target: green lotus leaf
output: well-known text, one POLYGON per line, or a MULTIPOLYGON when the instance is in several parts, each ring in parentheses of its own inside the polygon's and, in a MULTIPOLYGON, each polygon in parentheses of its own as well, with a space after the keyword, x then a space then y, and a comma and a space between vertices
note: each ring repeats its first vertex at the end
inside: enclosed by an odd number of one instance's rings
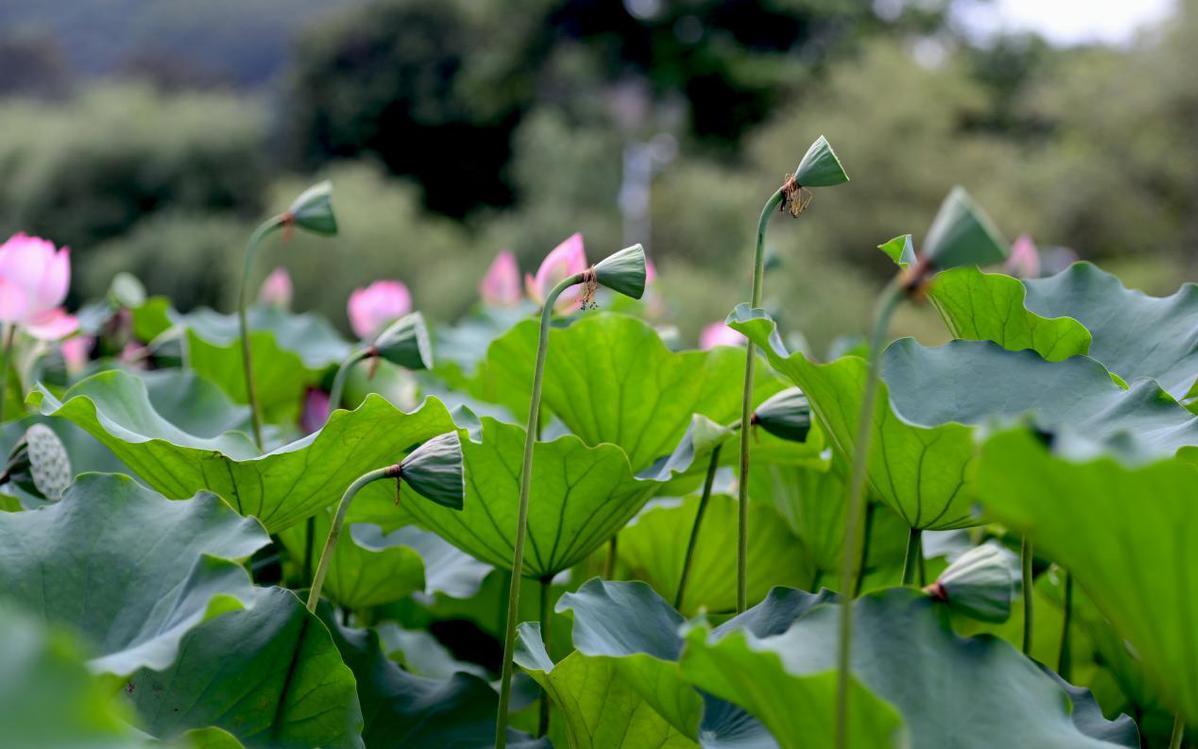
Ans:
MULTIPOLYGON (((567 326, 551 329, 544 379, 544 406, 590 446, 608 442, 623 448, 636 472, 672 451, 689 427, 693 414, 700 414, 719 424, 730 424, 739 417, 744 373, 744 351, 722 346, 709 351, 670 352, 652 327, 638 319, 609 312, 586 315, 567 326)), ((493 341, 471 387, 474 397, 506 405, 512 413, 521 416, 527 413, 539 327, 528 319, 493 341)), ((757 381, 754 397, 756 404, 785 387, 775 378, 764 376, 757 381)))
POLYGON ((366 471, 397 462, 411 447, 456 428, 448 410, 438 401, 430 398, 416 411, 404 414, 378 395, 369 396, 354 412, 336 411, 322 430, 260 456, 244 433, 229 432, 213 437, 200 437, 184 432, 158 414, 149 402, 145 385, 135 377, 117 370, 96 374, 74 385, 59 400, 42 388, 29 397, 43 413, 68 419, 94 436, 150 486, 170 498, 185 498, 203 489, 219 494, 241 514, 257 517, 272 534, 285 529, 336 501, 345 487, 366 471))
POLYGON ((823 187, 839 185, 850 181, 839 160, 825 136, 821 135, 808 149, 794 173, 794 179, 801 187, 823 187))
POLYGON ((1154 297, 1125 287, 1118 278, 1089 263, 1077 263, 1052 277, 1023 281, 1027 290, 1026 309, 1047 317, 1072 317, 1086 327, 1093 337, 1088 354, 1127 381, 1143 377, 1153 377, 1176 399, 1192 395, 1198 373, 1198 349, 1192 341, 1192 332, 1198 324, 1198 286, 1186 283, 1169 297, 1154 297))
POLYGON ((270 541, 258 522, 239 516, 212 494, 188 500, 171 501, 121 475, 85 474, 69 489, 61 501, 34 511, 0 514, 0 591, 47 620, 77 629, 98 655, 90 664, 93 670, 127 676, 142 667, 164 669, 174 660, 181 638, 209 618, 239 605, 250 593, 250 580, 244 569, 227 559, 245 558, 270 541))
MULTIPOLYGON (((684 559, 700 497, 692 495, 680 500, 664 500, 645 510, 620 532, 619 561, 629 577, 646 581, 666 599, 673 600, 678 586, 684 559)), ((690 577, 680 611, 691 615, 702 609, 715 612, 734 611, 736 604, 736 556, 728 553, 729 530, 737 526, 738 506, 734 497, 714 493, 709 499, 692 561, 690 577)), ((749 526, 751 540, 748 559, 747 599, 751 602, 760 601, 775 584, 801 588, 812 580, 813 570, 800 540, 792 535, 774 508, 765 502, 750 503, 749 526)))
POLYGON ((150 734, 168 741, 192 729, 214 726, 224 729, 250 749, 307 749, 318 746, 333 749, 362 749, 363 716, 357 694, 355 676, 344 663, 325 625, 290 591, 279 588, 255 588, 246 608, 221 615, 190 631, 181 642, 175 662, 163 671, 141 670, 130 679, 125 689, 150 734))
POLYGON ((905 268, 916 262, 916 255, 911 234, 898 235, 877 247, 901 268, 905 268))
MULTIPOLYGON (((571 434, 552 441, 535 443, 524 576, 547 579, 581 561, 618 531, 661 485, 657 481, 634 477, 625 452, 613 445, 588 446, 571 434)), ((516 525, 520 465, 525 435, 524 429, 484 417, 481 443, 463 442, 462 447, 466 468, 467 494, 463 510, 453 510, 426 502, 401 502, 401 511, 413 521, 479 559, 502 569, 510 569, 516 525)))
POLYGON ((1091 332, 1073 317, 1037 314, 1026 306, 1027 289, 1022 282, 1008 275, 982 272, 975 267, 961 267, 938 274, 929 286, 928 297, 955 338, 992 341, 1009 350, 1032 349, 1050 362, 1088 353, 1091 345, 1091 332))
POLYGON ((0 722, 5 746, 27 749, 128 749, 142 745, 127 722, 130 713, 117 699, 110 687, 90 672, 85 664, 86 650, 69 631, 58 625, 47 625, 44 619, 20 608, 8 601, 1 601, 0 607, 0 669, 0 722))
MULTIPOLYGON (((347 666, 353 671, 365 721, 361 736, 367 746, 385 749, 443 749, 447 747, 482 749, 493 745, 495 734, 495 718, 498 700, 497 694, 485 680, 473 674, 457 672, 444 679, 427 678, 406 672, 388 659, 381 648, 378 634, 374 630, 348 629, 334 620, 332 607, 322 603, 318 610, 347 666)), ((509 745, 516 749, 548 749, 548 743, 532 741, 517 731, 508 729, 509 745)))
POLYGON ((1190 572, 1198 561, 1198 547, 1190 541, 1198 525, 1198 511, 1192 498, 1198 467, 1179 457, 1132 468, 1108 457, 1080 463, 1051 454, 1039 440, 1022 430, 997 434, 983 445, 980 472, 983 503, 995 517, 1032 537, 1039 553, 1064 565, 1138 658, 1148 680, 1174 710, 1182 712, 1191 724, 1198 721, 1198 630, 1189 604, 1198 594, 1198 579, 1190 572))
POLYGON ((396 663, 407 673, 442 680, 450 678, 454 674, 460 672, 470 673, 485 678, 487 673, 485 668, 475 663, 457 660, 453 655, 431 632, 421 629, 405 629, 392 622, 385 622, 372 628, 378 635, 381 647, 388 659, 396 663))
MULTIPOLYGON (((1030 412, 1046 428, 1066 428, 1086 441, 1130 454, 1170 454, 1187 445, 1198 445, 1198 422, 1150 381, 1142 381, 1126 392, 1113 382, 1101 364, 1081 356, 1062 362, 1046 362, 1032 351, 1012 352, 986 341, 955 341, 936 349, 924 348, 911 339, 898 340, 886 350, 873 422, 874 438, 868 461, 868 480, 874 492, 914 528, 940 530, 977 524, 972 508, 977 496, 972 474, 976 453, 973 426, 1001 417, 1013 418, 1030 412)), ((824 365, 797 354, 787 355, 777 336, 775 323, 762 312, 742 305, 734 311, 730 325, 761 345, 773 366, 803 388, 834 446, 845 456, 851 456, 867 363, 852 355, 824 365)))
MULTIPOLYGON (((1092 712, 1075 710, 1069 691, 1003 640, 988 637, 960 638, 951 629, 947 608, 913 589, 893 589, 864 596, 854 602, 853 669, 856 677, 877 696, 897 707, 908 729, 912 747, 977 747, 1012 746, 1059 747, 1139 747, 1138 733, 1130 717, 1096 723, 1092 712)), ((836 666, 839 604, 827 604, 812 608, 781 635, 748 638, 748 650, 776 654, 787 674, 806 676, 825 675, 836 666)))

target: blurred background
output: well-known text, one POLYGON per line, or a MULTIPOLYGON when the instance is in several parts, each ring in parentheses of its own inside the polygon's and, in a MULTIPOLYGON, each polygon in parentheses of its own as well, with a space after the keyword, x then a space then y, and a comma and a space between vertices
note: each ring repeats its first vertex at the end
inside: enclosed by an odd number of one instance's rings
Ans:
MULTIPOLYGON (((231 309, 245 238, 260 218, 281 208, 316 176, 332 178, 343 234, 332 242, 296 236, 262 254, 260 273, 285 264, 295 280, 297 309, 321 311, 345 328, 345 300, 352 289, 382 276, 407 282, 418 308, 442 322, 458 318, 475 304, 477 283, 497 250, 512 249, 528 272, 565 236, 581 230, 592 261, 632 241, 644 241, 685 340, 747 296, 752 237, 760 206, 821 132, 832 141, 854 181, 819 193, 802 220, 775 219, 767 303, 820 351, 835 336, 861 329, 890 263, 874 247, 897 233, 922 235, 947 188, 961 182, 985 205, 1009 239, 1028 232, 1042 249, 1064 245, 1150 291, 1169 292, 1198 268, 1198 0, 1053 0, 208 0, 202 4, 145 0, 0 0, 0 233, 33 232, 73 248, 76 299, 102 295, 115 271, 129 270, 184 309, 202 304, 231 309)), ((902 333, 940 329, 916 314, 898 323, 902 333)))

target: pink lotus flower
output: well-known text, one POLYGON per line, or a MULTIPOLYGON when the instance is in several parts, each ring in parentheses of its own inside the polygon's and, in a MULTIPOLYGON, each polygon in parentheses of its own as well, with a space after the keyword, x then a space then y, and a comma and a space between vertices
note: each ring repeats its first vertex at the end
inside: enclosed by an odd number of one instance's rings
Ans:
POLYGON ((77 320, 61 308, 69 287, 70 277, 69 249, 65 248, 56 250, 52 242, 18 232, 0 247, 0 321, 18 325, 31 335, 44 340, 55 340, 70 334, 79 326, 77 320))
POLYGON ((310 434, 322 428, 328 420, 330 413, 330 398, 328 393, 318 388, 309 388, 306 394, 300 422, 300 427, 304 434, 310 434))
POLYGON ((743 335, 727 326, 724 322, 716 322, 704 327, 700 335, 699 344, 701 349, 709 350, 718 346, 727 346, 738 347, 745 344, 745 339, 743 335))
POLYGON ((411 298, 407 287, 399 281, 387 280, 379 280, 364 288, 358 288, 351 295, 348 301, 348 315, 353 331, 362 340, 372 339, 390 323, 411 311, 412 307, 411 298))
POLYGON ((68 374, 75 375, 81 373, 87 366, 89 359, 89 353, 94 340, 91 336, 75 336, 61 342, 60 348, 68 374))
POLYGON ((1035 244, 1029 235, 1023 234, 1018 237, 1012 245, 1010 254, 1005 264, 1005 269, 1010 275, 1020 278, 1039 278, 1041 265, 1039 253, 1035 244))
POLYGON ((283 267, 278 267, 267 276, 260 289, 258 297, 259 302, 265 305, 286 310, 290 308, 293 296, 293 285, 288 271, 283 267))
MULTIPOLYGON (((583 240, 581 233, 575 233, 560 244, 549 253, 540 265, 535 277, 525 274, 525 285, 529 297, 539 304, 543 304, 546 295, 560 282, 571 275, 585 271, 588 265, 585 255, 583 240)), ((579 289, 573 286, 561 294, 555 306, 556 311, 563 314, 574 311, 580 306, 579 289)))
POLYGON ((495 307, 509 307, 518 305, 521 299, 520 276, 516 258, 510 250, 503 250, 498 254, 490 265, 486 274, 480 283, 479 292, 484 304, 495 307))

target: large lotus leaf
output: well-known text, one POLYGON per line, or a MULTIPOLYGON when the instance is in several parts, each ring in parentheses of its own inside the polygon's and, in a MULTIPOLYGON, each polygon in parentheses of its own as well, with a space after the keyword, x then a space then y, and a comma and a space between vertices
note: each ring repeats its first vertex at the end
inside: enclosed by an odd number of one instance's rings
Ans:
POLYGON ((250 414, 248 406, 235 405, 218 386, 189 369, 164 369, 132 373, 144 382, 150 403, 156 412, 167 421, 186 433, 201 437, 214 437, 229 431, 240 431, 248 433, 250 426, 250 414))
POLYGON ((144 744, 134 739, 132 730, 125 721, 129 716, 109 686, 90 673, 85 665, 85 650, 69 632, 4 601, 0 603, 0 722, 3 746, 24 749, 124 749, 144 744))
MULTIPOLYGON (((1139 747, 1137 731, 1130 718, 1095 722, 1093 712, 1076 710, 1068 691, 1055 679, 1004 641, 991 637, 959 638, 952 630, 947 609, 915 589, 893 589, 864 596, 854 602, 852 658, 854 675, 877 696, 896 706, 904 719, 914 747, 961 747, 1030 746, 1046 749, 1053 747, 1139 747)), ((749 649, 776 653, 788 674, 818 675, 836 667, 839 616, 838 603, 814 607, 780 636, 748 639, 749 649)))
POLYGON ((985 273, 974 266, 957 268, 938 274, 930 285, 928 297, 955 338, 993 341, 1010 350, 1032 349, 1049 361, 1060 361, 1076 355, 1085 355, 1090 348, 1091 334, 1081 323, 1069 316, 1042 316, 1025 306, 1026 287, 1019 280, 1005 274, 985 273))
MULTIPOLYGON (((588 446, 571 434, 552 441, 535 443, 523 576, 535 578, 548 578, 586 558, 635 515, 660 484, 634 476, 624 451, 613 445, 588 446)), ((466 470, 467 493, 463 510, 455 511, 426 502, 401 501, 401 510, 419 524, 477 558, 502 569, 510 569, 517 520, 520 468, 525 436, 524 429, 484 417, 481 444, 469 441, 461 444, 466 470)))
POLYGON ((183 638, 176 661, 164 671, 141 670, 130 679, 126 688, 148 731, 160 738, 171 739, 190 729, 211 726, 223 728, 251 749, 307 749, 318 746, 333 749, 358 749, 364 746, 361 737, 363 718, 357 695, 355 677, 343 661, 325 625, 290 591, 279 588, 255 588, 248 607, 219 616, 192 630, 183 638))
MULTIPOLYGON (((357 689, 365 721, 362 737, 366 745, 373 748, 418 749, 426 748, 483 749, 494 745, 497 693, 484 679, 469 673, 455 673, 442 680, 409 674, 387 658, 382 649, 377 631, 347 628, 336 622, 330 605, 321 604, 319 612, 344 660, 357 679, 357 689)), ((548 748, 547 742, 536 742, 509 728, 509 745, 516 749, 548 748)))
MULTIPOLYGON (((744 369, 744 350, 721 346, 709 351, 671 352, 652 327, 639 319, 617 314, 601 313, 584 316, 568 326, 551 329, 544 381, 543 404, 589 445, 609 442, 624 448, 635 471, 640 471, 671 451, 686 431, 695 413, 721 424, 732 423, 740 414, 744 369)), ((537 321, 529 320, 520 323, 492 343, 473 386, 475 396, 508 406, 515 415, 527 414, 538 335, 537 321)), ((758 380, 754 395, 756 403, 784 388, 783 383, 765 375, 758 380)))
POLYGON ((144 383, 125 372, 108 371, 89 377, 69 389, 60 401, 43 389, 29 396, 44 414, 67 418, 93 435, 148 484, 170 498, 183 498, 205 488, 222 496, 241 514, 256 516, 272 534, 285 529, 336 501, 347 486, 364 472, 397 462, 410 447, 456 428, 446 408, 436 399, 428 399, 418 411, 402 413, 380 396, 370 396, 353 412, 337 411, 320 431, 259 456, 247 436, 235 431, 206 439, 184 432, 160 416, 149 403, 144 383))
MULTIPOLYGON (((631 578, 645 580, 666 599, 674 600, 700 497, 693 495, 681 500, 665 500, 641 513, 619 533, 619 562, 631 578)), ((702 609, 714 612, 733 611, 736 605, 736 556, 728 553, 738 521, 738 504, 734 498, 723 494, 711 495, 703 519, 693 557, 690 576, 680 611, 691 615, 702 609)), ((803 587, 812 580, 813 570, 801 541, 790 533, 775 509, 765 502, 750 503, 749 524, 751 542, 748 559, 748 598, 752 603, 760 600, 776 585, 803 587)))
POLYGON ((1052 277, 1023 281, 1027 290, 1026 307, 1032 312, 1049 317, 1066 316, 1079 320, 1093 336, 1089 355, 1126 380, 1152 376, 1176 399, 1191 394, 1198 372, 1198 344, 1193 333, 1198 326, 1198 287, 1187 283, 1169 297, 1155 297, 1124 287, 1118 278, 1089 263, 1075 264, 1052 277))
POLYGON ((245 558, 270 541, 258 522, 239 516, 213 495, 202 495, 190 500, 170 501, 122 475, 85 474, 68 490, 61 501, 30 512, 0 514, 0 590, 46 620, 74 627, 98 652, 90 667, 97 671, 126 675, 144 667, 162 669, 174 660, 181 638, 207 619, 237 606, 250 594, 250 579, 242 567, 225 559, 245 558))
POLYGON ((1033 538, 1037 552, 1064 565, 1139 658, 1146 676, 1173 708, 1184 713, 1191 723, 1198 722, 1198 623, 1191 605, 1198 597, 1198 578, 1192 571, 1198 563, 1198 546, 1191 541, 1198 530, 1198 506, 1194 502, 1194 488, 1198 483, 1198 468, 1183 459, 1165 460, 1139 467, 1128 467, 1108 457, 1079 463, 1054 455, 1030 434, 1019 431, 997 434, 983 445, 980 477, 983 503, 994 516, 1033 538))
MULTIPOLYGON (((915 528, 941 530, 976 524, 972 509, 976 496, 972 465, 975 461, 974 425, 993 419, 1033 413, 1038 423, 1047 428, 1065 428, 1090 442, 1119 443, 1119 450, 1137 454, 1171 453, 1186 445, 1198 444, 1198 422, 1148 380, 1125 392, 1113 382, 1102 366, 1082 356, 1059 362, 1046 362, 1033 351, 1012 352, 988 341, 955 341, 936 349, 927 349, 910 339, 901 340, 886 349, 873 422, 874 435, 868 462, 868 478, 873 491, 915 528)), ((852 455, 860 402, 865 386, 867 362, 853 355, 822 365, 800 354, 787 355, 776 335, 775 323, 762 312, 740 306, 731 325, 760 344, 775 367, 804 389, 832 444, 846 457, 852 455)))

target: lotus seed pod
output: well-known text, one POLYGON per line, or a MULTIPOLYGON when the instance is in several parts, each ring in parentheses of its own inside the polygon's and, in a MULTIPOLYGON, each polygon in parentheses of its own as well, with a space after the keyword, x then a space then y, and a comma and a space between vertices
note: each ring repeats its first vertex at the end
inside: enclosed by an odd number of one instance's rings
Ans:
POLYGON ((337 234, 338 229, 331 198, 332 187, 330 182, 322 181, 306 190, 296 198, 286 214, 291 223, 306 231, 321 235, 330 236, 337 234))
POLYGON ((971 549, 959 557, 942 573, 937 581, 924 590, 934 598, 946 602, 949 607, 979 621, 992 622, 1003 622, 1009 618, 1014 587, 1009 553, 997 545, 986 544, 971 549))
POLYGON ((961 266, 986 265, 1003 261, 1007 257, 1008 246, 983 210, 978 206, 964 189, 958 186, 953 188, 943 202, 924 241, 923 254, 935 270, 944 270, 961 266))
POLYGON ((16 484, 29 493, 52 502, 59 501, 69 486, 73 477, 69 458, 63 443, 49 427, 40 424, 30 426, 23 438, 12 449, 2 477, 16 484))
POLYGON ((430 439, 408 455, 398 468, 398 478, 428 500, 453 509, 461 509, 464 503, 465 487, 463 456, 459 437, 456 431, 430 439))
POLYGON ((797 442, 803 442, 809 433, 812 421, 810 406, 806 397, 798 387, 786 389, 772 396, 762 403, 754 413, 752 421, 769 433, 782 439, 797 442))
POLYGON ((821 135, 809 148, 794 173, 794 180, 802 187, 826 187, 847 183, 849 179, 839 159, 825 137, 821 135))
POLYGON ((400 318, 389 325, 376 337, 373 347, 378 356, 390 362, 411 370, 430 369, 434 363, 427 327, 421 313, 413 312, 400 318))
POLYGON ((641 245, 637 244, 623 249, 609 256, 594 266, 595 282, 633 299, 640 299, 644 293, 647 275, 645 254, 641 245))

